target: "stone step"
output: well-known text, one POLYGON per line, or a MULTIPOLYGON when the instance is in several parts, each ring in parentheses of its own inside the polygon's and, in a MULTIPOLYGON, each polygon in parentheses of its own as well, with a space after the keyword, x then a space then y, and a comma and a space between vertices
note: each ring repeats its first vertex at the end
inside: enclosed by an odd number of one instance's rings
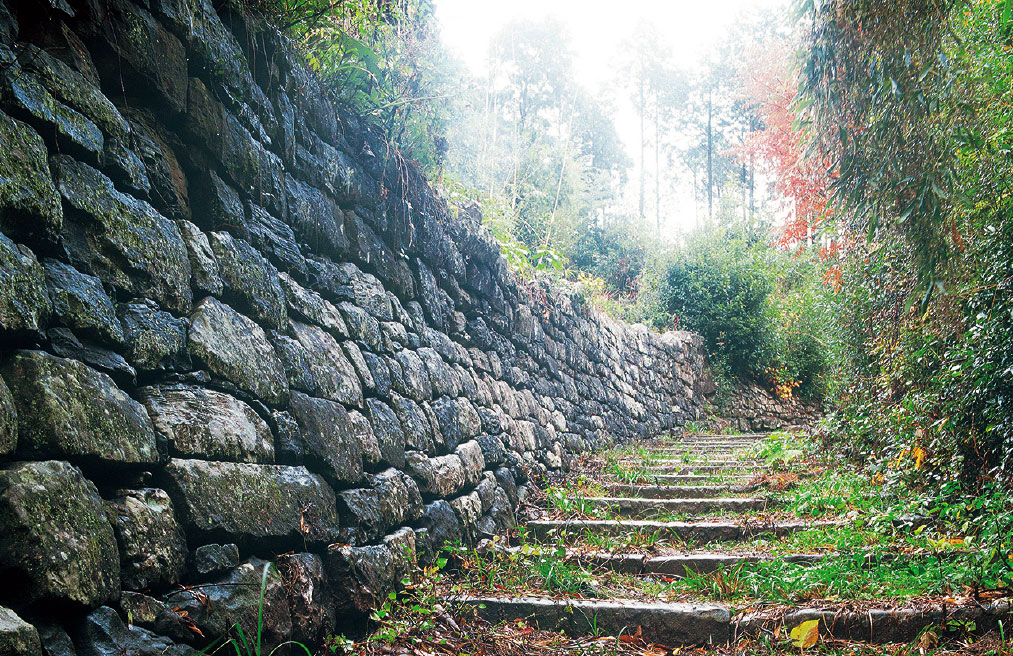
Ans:
POLYGON ((919 636, 925 628, 938 627, 944 630, 955 622, 976 634, 1003 628, 1007 629, 1013 614, 1013 600, 1008 598, 980 604, 968 602, 963 604, 920 602, 917 607, 864 609, 860 611, 814 608, 797 610, 788 614, 765 612, 748 613, 735 617, 732 641, 745 636, 767 635, 778 629, 784 634, 806 621, 817 620, 821 639, 834 639, 877 644, 892 643, 909 643, 919 636))
POLYGON ((644 517, 654 517, 668 513, 691 513, 695 514, 713 512, 745 512, 766 509, 770 503, 765 498, 714 498, 652 499, 629 497, 582 497, 581 500, 594 504, 598 508, 606 508, 625 516, 644 517))
POLYGON ((565 532, 571 535, 581 535, 587 533, 599 535, 621 535, 639 532, 658 533, 663 536, 695 541, 699 544, 718 541, 740 541, 763 535, 777 537, 798 531, 824 526, 840 526, 840 522, 751 522, 716 521, 712 522, 672 522, 645 520, 533 520, 526 523, 527 533, 532 538, 540 540, 565 532))
POLYGON ((727 466, 731 467, 740 466, 746 466, 769 467, 766 462, 748 459, 723 459, 709 458, 701 455, 699 459, 689 459, 691 460, 666 458, 654 460, 653 463, 656 466, 674 466, 678 465, 691 466, 695 465, 716 466, 727 466))
POLYGON ((657 484, 670 484, 675 485, 698 482, 715 484, 714 478, 720 478, 721 483, 744 483, 752 479, 753 475, 726 475, 722 476, 695 474, 675 474, 647 473, 647 480, 657 484))
POLYGON ((767 554, 753 554, 747 555, 702 553, 650 556, 644 554, 597 552, 584 552, 580 553, 567 554, 568 559, 576 561, 587 567, 606 569, 629 575, 656 575, 680 578, 690 574, 708 574, 721 569, 729 569, 740 565, 757 563, 776 559, 786 562, 806 565, 819 563, 826 557, 821 554, 794 554, 782 556, 774 556, 767 554))
POLYGON ((692 464, 670 465, 653 465, 645 468, 647 474, 711 474, 725 472, 735 472, 740 474, 744 472, 751 472, 758 473, 770 470, 768 465, 747 464, 721 465, 696 465, 692 464))
POLYGON ((611 483, 604 486, 607 491, 618 496, 658 499, 670 499, 703 498, 725 496, 734 490, 730 485, 655 485, 611 483))
POLYGON ((649 603, 632 600, 550 599, 530 596, 520 597, 468 596, 444 599, 444 605, 451 607, 465 607, 474 609, 486 620, 494 623, 499 622, 522 620, 539 629, 564 632, 571 636, 584 635, 632 635, 638 632, 645 641, 667 645, 703 645, 726 643, 731 633, 731 616, 727 607, 719 605, 672 603, 649 603))

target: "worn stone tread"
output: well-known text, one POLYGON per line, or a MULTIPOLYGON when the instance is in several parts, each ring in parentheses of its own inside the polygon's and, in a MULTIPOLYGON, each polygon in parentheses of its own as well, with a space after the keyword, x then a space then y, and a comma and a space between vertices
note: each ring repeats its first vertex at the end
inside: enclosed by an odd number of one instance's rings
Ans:
POLYGON ((648 499, 679 499, 692 498, 696 499, 723 496, 740 491, 735 487, 727 485, 659 485, 611 483, 604 486, 609 493, 619 496, 630 497, 636 497, 648 499))
POLYGON ((582 500, 600 507, 609 507, 624 515, 651 516, 673 512, 698 513, 722 511, 741 512, 766 509, 770 503, 764 498, 731 497, 666 499, 627 497, 582 497, 582 500))
POLYGON ((677 603, 650 603, 618 599, 606 600, 552 599, 537 597, 470 597, 446 599, 449 604, 476 609, 486 620, 494 622, 524 620, 541 629, 556 631, 561 630, 571 635, 618 635, 640 633, 645 640, 666 645, 701 645, 725 643, 730 636, 731 616, 728 608, 721 605, 677 603))
POLYGON ((761 535, 783 536, 797 531, 824 526, 838 526, 840 522, 825 521, 813 522, 741 523, 725 521, 703 522, 670 522, 647 520, 535 520, 527 523, 528 534, 537 539, 545 538, 553 531, 566 531, 572 533, 588 532, 609 535, 619 535, 638 531, 657 532, 684 539, 692 539, 700 542, 723 541, 738 541, 761 535))

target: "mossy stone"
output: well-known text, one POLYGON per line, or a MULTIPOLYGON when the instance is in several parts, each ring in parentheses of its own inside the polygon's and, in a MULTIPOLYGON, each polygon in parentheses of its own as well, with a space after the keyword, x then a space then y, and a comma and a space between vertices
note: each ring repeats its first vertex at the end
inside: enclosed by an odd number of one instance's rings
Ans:
POLYGON ((149 204, 117 191, 109 178, 92 167, 65 156, 53 157, 54 167, 58 173, 58 187, 66 203, 91 219, 85 228, 85 245, 74 253, 75 265, 115 286, 138 296, 153 298, 169 309, 188 314, 192 304, 192 293, 190 287, 191 267, 186 246, 176 224, 160 214, 149 204))
POLYGON ((42 646, 38 632, 35 627, 21 619, 16 613, 8 608, 0 606, 0 656, 42 656, 42 646))
POLYGON ((49 608, 55 605, 90 608, 118 598, 120 587, 119 556, 112 528, 107 518, 96 487, 75 467, 65 461, 13 462, 0 470, 0 524, 5 528, 0 534, 0 567, 20 591, 19 603, 49 608))
POLYGON ((58 240, 62 227, 63 215, 59 196, 51 178, 47 164, 47 150, 43 139, 31 127, 0 112, 0 150, 4 155, 0 160, 0 229, 17 238, 32 244, 52 244, 58 240))
POLYGON ((0 366, 0 372, 10 388, 17 408, 19 429, 18 455, 24 457, 69 459, 91 465, 104 464, 133 464, 152 463, 158 460, 155 431, 143 407, 116 386, 111 378, 76 360, 61 358, 39 351, 17 351, 0 366))
MULTIPOLYGON (((27 247, 15 244, 0 232, 0 335, 15 335, 27 333, 37 333, 45 328, 52 310, 52 305, 47 294, 43 267, 27 247)), ((4 191, 0 188, 0 199, 4 191)), ((0 168, 4 167, 0 160, 0 168)))

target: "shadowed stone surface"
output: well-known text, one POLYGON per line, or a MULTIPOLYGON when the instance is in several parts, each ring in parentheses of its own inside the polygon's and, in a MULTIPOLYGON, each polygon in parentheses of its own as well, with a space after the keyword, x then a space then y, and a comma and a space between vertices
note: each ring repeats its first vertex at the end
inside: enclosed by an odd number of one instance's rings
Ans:
POLYGON ((45 327, 53 307, 48 297, 43 268, 29 249, 24 246, 19 246, 0 233, 0 334, 18 334, 28 332, 36 332, 45 327))
POLYGON ((125 490, 118 496, 106 502, 106 513, 113 525, 120 551, 121 578, 123 587, 132 591, 176 584, 183 573, 186 561, 187 547, 182 531, 176 521, 171 500, 163 490, 152 488, 137 490, 125 490))

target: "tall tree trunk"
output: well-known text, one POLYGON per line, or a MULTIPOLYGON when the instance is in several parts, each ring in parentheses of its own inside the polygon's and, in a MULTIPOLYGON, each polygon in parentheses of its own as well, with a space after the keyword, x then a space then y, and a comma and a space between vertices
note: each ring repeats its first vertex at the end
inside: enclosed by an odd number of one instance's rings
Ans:
POLYGON ((646 110, 645 105, 645 76, 643 59, 641 54, 639 77, 639 103, 640 127, 640 169, 639 192, 639 215, 642 220, 645 216, 645 179, 646 175, 645 166, 645 114, 646 110))
POLYGON ((709 87, 708 91, 707 108, 707 188, 708 210, 708 221, 713 221, 713 181, 712 158, 712 91, 709 87))
POLYGON ((654 145, 655 165, 655 200, 656 228, 659 238, 661 235, 660 204, 660 133, 661 129, 660 124, 660 107, 658 93, 655 91, 655 113, 654 117, 655 129, 655 141, 654 145))

